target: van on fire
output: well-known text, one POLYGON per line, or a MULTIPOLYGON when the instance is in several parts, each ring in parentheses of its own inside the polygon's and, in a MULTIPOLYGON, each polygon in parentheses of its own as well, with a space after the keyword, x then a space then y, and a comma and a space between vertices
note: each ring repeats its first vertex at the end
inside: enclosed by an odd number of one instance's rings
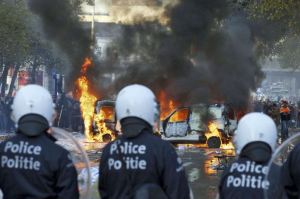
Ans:
POLYGON ((206 144, 210 148, 220 148, 221 144, 228 144, 230 141, 230 139, 233 135, 238 123, 238 118, 239 116, 236 109, 228 104, 222 103, 217 103, 213 104, 199 104, 188 106, 183 106, 178 108, 174 111, 161 122, 160 131, 162 139, 166 140, 172 143, 195 144, 206 144), (212 131, 209 124, 213 124, 218 131, 212 135, 212 131))

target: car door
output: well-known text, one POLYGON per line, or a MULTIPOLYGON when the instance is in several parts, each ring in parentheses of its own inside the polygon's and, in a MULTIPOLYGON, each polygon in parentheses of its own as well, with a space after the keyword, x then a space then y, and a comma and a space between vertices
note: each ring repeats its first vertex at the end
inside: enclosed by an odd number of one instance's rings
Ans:
POLYGON ((230 134, 234 133, 233 132, 237 127, 237 114, 235 110, 236 109, 232 107, 228 107, 228 118, 230 123, 229 128, 230 134))
POLYGON ((187 136, 188 126, 188 120, 189 108, 181 108, 172 113, 171 115, 167 117, 167 122, 166 127, 164 133, 166 137, 182 137, 187 136))

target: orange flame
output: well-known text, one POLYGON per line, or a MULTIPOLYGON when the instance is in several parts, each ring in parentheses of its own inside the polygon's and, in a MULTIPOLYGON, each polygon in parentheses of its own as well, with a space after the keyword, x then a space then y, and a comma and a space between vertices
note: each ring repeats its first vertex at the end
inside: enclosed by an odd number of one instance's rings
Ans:
POLYGON ((160 119, 161 121, 163 120, 177 108, 174 106, 174 102, 171 100, 167 100, 166 97, 165 93, 162 91, 161 91, 159 96, 158 99, 159 103, 160 101, 161 113, 160 119))
POLYGON ((99 135, 96 135, 92 138, 95 140, 99 140, 97 141, 103 142, 103 141, 107 142, 109 140, 103 140, 103 135, 107 134, 110 135, 112 141, 113 140, 115 139, 115 135, 113 134, 111 130, 109 130, 105 124, 104 119, 113 119, 113 114, 105 112, 102 108, 104 108, 103 106, 100 110, 100 113, 94 117, 95 122, 97 123, 97 127, 100 133, 99 135))
MULTIPOLYGON (((206 132, 205 135, 207 137, 207 141, 210 137, 214 136, 219 137, 221 138, 221 134, 218 129, 216 124, 215 124, 211 122, 209 122, 208 129, 209 127, 209 132, 206 132)), ((230 140, 228 144, 222 143, 221 144, 220 148, 223 149, 233 149, 235 148, 231 141, 230 140)), ((208 147, 206 142, 202 144, 185 144, 186 147, 208 147)), ((181 145, 182 144, 177 144, 177 146, 181 145)))
POLYGON ((104 112, 99 111, 101 113, 95 116, 94 115, 94 107, 95 103, 97 100, 97 98, 89 92, 89 88, 90 82, 86 77, 85 73, 86 73, 88 67, 93 67, 92 62, 87 58, 86 58, 84 63, 82 66, 81 72, 82 76, 75 82, 76 86, 77 84, 79 89, 75 91, 80 95, 80 106, 82 114, 83 120, 84 118, 85 133, 88 141, 95 141, 95 137, 91 131, 91 127, 93 118, 97 121, 97 126, 100 133, 99 135, 96 135, 96 140, 100 140, 101 143, 103 141, 102 136, 102 135, 106 134, 110 134, 113 140, 114 139, 115 139, 111 131, 106 128, 104 121, 105 116, 104 112))
POLYGON ((205 133, 205 135, 207 138, 208 139, 211 137, 215 136, 217 137, 221 137, 221 134, 218 129, 217 125, 211 122, 210 121, 208 127, 210 131, 211 132, 205 133))
POLYGON ((230 140, 228 144, 222 144, 220 148, 225 149, 235 149, 235 148, 232 142, 230 140))

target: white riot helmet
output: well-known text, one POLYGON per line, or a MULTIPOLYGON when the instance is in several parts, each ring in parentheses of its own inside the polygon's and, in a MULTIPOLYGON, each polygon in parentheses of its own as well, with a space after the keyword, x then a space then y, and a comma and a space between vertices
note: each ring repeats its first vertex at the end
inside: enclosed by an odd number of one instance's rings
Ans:
POLYGON ((17 128, 18 126, 19 120, 24 116, 26 115, 33 114, 41 116, 47 120, 50 128, 51 124, 52 126, 51 120, 54 116, 55 112, 54 113, 54 108, 55 106, 52 100, 52 98, 50 94, 46 89, 41 86, 31 84, 33 85, 27 85, 20 89, 16 94, 11 107, 12 111, 12 118, 14 121, 16 125, 17 128))
POLYGON ((153 126, 155 125, 155 122, 159 121, 160 117, 160 108, 159 104, 156 100, 155 96, 152 91, 148 88, 142 85, 135 84, 126 87, 121 90, 118 95, 116 99, 116 113, 120 121, 125 118, 130 117, 136 117, 141 119, 153 126))
POLYGON ((263 142, 269 145, 273 152, 275 148, 277 143, 277 129, 275 125, 275 122, 268 116, 264 114, 260 113, 251 113, 246 115, 240 120, 240 121, 235 132, 235 135, 233 143, 234 143, 236 150, 236 154, 240 154, 244 147, 248 144, 254 142, 263 142))

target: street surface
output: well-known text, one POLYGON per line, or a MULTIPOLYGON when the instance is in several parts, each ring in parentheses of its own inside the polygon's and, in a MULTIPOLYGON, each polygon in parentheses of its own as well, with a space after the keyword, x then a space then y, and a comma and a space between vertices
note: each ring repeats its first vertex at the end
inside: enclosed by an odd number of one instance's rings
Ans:
MULTIPOLYGON (((219 156, 223 155, 234 156, 235 154, 234 150, 220 149, 196 148, 192 147, 182 151, 177 150, 177 152, 182 161, 185 167, 186 172, 189 177, 189 183, 193 192, 195 199, 215 199, 218 192, 218 187, 220 178, 222 174, 223 170, 216 170, 216 167, 219 166, 218 158, 213 157, 215 156, 219 156), (191 174, 198 169, 199 174, 199 178, 192 182, 194 175, 191 174)), ((233 158, 229 158, 229 165, 233 160, 233 158)))

